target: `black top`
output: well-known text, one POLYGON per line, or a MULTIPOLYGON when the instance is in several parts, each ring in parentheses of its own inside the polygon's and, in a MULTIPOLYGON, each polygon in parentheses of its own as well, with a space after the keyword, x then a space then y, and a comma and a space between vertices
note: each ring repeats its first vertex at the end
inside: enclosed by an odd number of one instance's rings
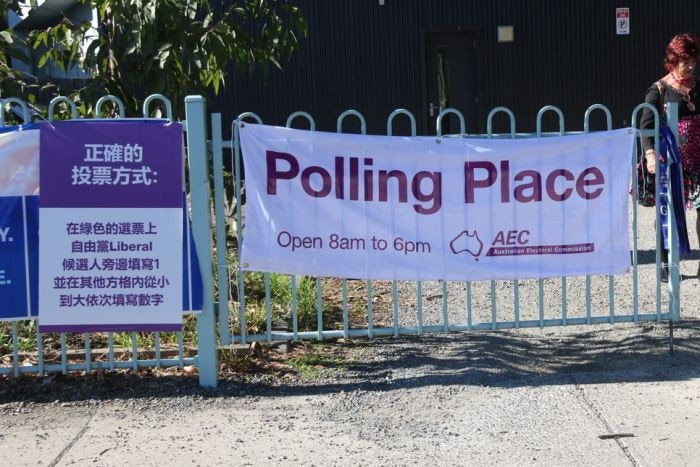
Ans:
MULTIPOLYGON (((664 103, 673 102, 679 102, 679 119, 686 117, 700 114, 700 94, 698 90, 698 82, 697 79, 695 85, 688 94, 695 107, 695 110, 690 110, 688 103, 684 98, 685 94, 673 87, 669 84, 662 80, 658 81, 664 86, 664 103)), ((659 111, 660 124, 665 122, 665 113, 662 105, 660 105, 660 92, 655 82, 648 89, 645 96, 645 102, 655 106, 659 111)), ((654 129, 654 117, 653 113, 650 109, 644 108, 642 114, 640 125, 640 129, 654 129)), ((643 151, 654 147, 654 137, 645 137, 643 140, 643 151)))

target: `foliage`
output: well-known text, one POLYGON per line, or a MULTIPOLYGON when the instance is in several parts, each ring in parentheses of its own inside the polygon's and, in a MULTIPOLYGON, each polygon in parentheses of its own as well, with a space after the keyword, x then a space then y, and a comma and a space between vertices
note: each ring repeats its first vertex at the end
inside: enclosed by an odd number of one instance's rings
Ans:
POLYGON ((12 32, 8 27, 8 8, 18 8, 18 1, 4 1, 5 7, 0 6, 0 98, 15 96, 25 96, 28 85, 21 73, 11 67, 11 59, 15 59, 23 61, 28 61, 29 57, 24 50, 26 44, 18 38, 14 37, 12 32))
POLYGON ((315 329, 317 325, 317 299, 315 279, 311 277, 303 276, 297 285, 297 296, 298 322, 300 329, 304 330, 315 329))
MULTIPOLYGON (((0 322, 0 356, 11 354, 13 350, 13 327, 16 327, 16 335, 18 351, 23 352, 31 352, 36 350, 37 342, 37 320, 24 320, 16 322, 15 326, 10 322, 0 322)), ((138 348, 155 348, 155 332, 118 332, 112 334, 114 347, 130 350, 135 338, 138 348)), ((196 324, 196 315, 188 314, 183 319, 182 341, 184 346, 193 346, 197 345, 196 324)), ((43 333, 43 351, 60 351, 60 335, 43 333)), ((178 332, 161 332, 159 335, 160 345, 173 347, 179 344, 178 332)), ((95 349, 106 348, 108 344, 108 333, 91 333, 90 338, 91 346, 95 349)), ((78 348, 84 345, 84 333, 66 333, 66 343, 69 348, 78 348)))
MULTIPOLYGON (((35 321, 21 321, 16 324, 17 334, 16 338, 18 351, 25 352, 35 350, 36 342, 33 336, 35 329, 35 321)), ((3 355, 12 353, 14 348, 12 330, 13 327, 11 323, 2 323, 0 326, 0 355, 3 355)))
MULTIPOLYGON (((265 274, 258 272, 246 272, 244 285, 247 303, 247 312, 246 316, 248 331, 263 331, 266 327, 265 296, 265 274)), ((284 322, 290 329, 292 324, 291 310, 292 302, 292 289, 291 276, 271 273, 269 277, 270 303, 273 324, 284 322)), ((305 276, 296 281, 296 298, 298 326, 300 330, 307 330, 314 329, 316 324, 316 299, 315 279, 305 276)))
MULTIPOLYGON (((80 0, 96 10, 99 18, 96 28, 89 22, 75 22, 63 15, 56 24, 46 29, 31 31, 26 42, 36 54, 36 64, 40 68, 50 63, 65 70, 75 65, 93 75, 72 97, 78 100, 81 115, 94 116, 92 104, 100 97, 109 94, 119 97, 125 105, 127 116, 139 116, 142 99, 155 92, 171 98, 175 118, 183 118, 184 96, 191 94, 218 94, 226 83, 226 74, 231 68, 279 67, 299 45, 299 40, 307 34, 306 23, 299 9, 284 0, 242 0, 230 2, 211 2, 204 0, 80 0), (220 4, 222 8, 214 9, 211 4, 220 4)), ((3 94, 17 92, 18 77, 0 69, 4 73, 0 88, 3 94)), ((6 58, 14 48, 6 41, 18 38, 12 30, 5 29, 0 32, 3 41, 0 57, 7 64, 6 58)), ((17 8, 17 2, 10 2, 9 8, 17 8)))

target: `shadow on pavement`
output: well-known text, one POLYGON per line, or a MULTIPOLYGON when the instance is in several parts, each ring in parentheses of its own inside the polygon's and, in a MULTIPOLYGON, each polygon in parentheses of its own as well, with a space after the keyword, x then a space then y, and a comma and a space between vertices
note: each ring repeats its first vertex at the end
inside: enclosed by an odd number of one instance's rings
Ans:
POLYGON ((324 394, 354 391, 391 391, 426 386, 448 386, 461 385, 503 387, 544 386, 570 384, 616 383, 634 381, 678 381, 700 377, 700 320, 685 320, 674 324, 674 353, 669 352, 669 323, 558 328, 434 335, 339 342, 333 345, 333 363, 321 369, 324 376, 310 380, 287 374, 245 374, 221 380, 217 389, 199 388, 197 375, 178 375, 157 376, 147 373, 120 372, 83 375, 50 375, 46 377, 26 376, 16 379, 0 377, 0 403, 22 401, 51 402, 196 396, 207 398, 248 396, 269 397, 324 394))
MULTIPOLYGON (((656 264, 656 249, 646 250, 638 249, 638 264, 641 265, 656 264)), ((693 249, 688 255, 681 257, 681 261, 695 261, 700 260, 700 250, 693 249)))

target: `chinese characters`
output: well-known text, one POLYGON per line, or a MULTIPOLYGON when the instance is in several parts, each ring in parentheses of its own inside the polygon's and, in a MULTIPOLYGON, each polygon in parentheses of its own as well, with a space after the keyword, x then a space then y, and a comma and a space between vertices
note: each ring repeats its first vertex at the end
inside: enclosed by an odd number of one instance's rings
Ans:
POLYGON ((157 226, 151 222, 66 222, 65 231, 68 236, 77 237, 70 244, 69 257, 63 257, 61 263, 63 273, 53 277, 53 289, 59 291, 58 301, 60 307, 147 307, 160 305, 164 300, 164 295, 159 290, 167 288, 171 282, 165 273, 158 274, 160 267, 160 259, 154 253, 154 241, 144 241, 139 238, 157 235, 157 226))
POLYGON ((84 185, 143 185, 148 186, 157 182, 157 172, 152 170, 150 166, 144 164, 143 147, 138 144, 118 144, 84 144, 85 154, 83 161, 88 165, 74 165, 71 170, 71 184, 75 186, 84 185))

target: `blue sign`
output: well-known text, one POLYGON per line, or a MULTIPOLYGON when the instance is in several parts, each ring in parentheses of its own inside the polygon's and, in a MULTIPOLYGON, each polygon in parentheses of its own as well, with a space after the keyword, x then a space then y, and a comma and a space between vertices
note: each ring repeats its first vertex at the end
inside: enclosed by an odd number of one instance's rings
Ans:
POLYGON ((38 315, 38 229, 39 203, 38 196, 7 196, 0 199, 0 319, 29 319, 38 315))
POLYGON ((676 225, 679 241, 679 254, 684 255, 690 254, 690 250, 685 213, 685 201, 683 191, 683 179, 681 157, 674 135, 668 127, 664 125, 660 129, 659 139, 660 145, 660 155, 666 155, 669 161, 659 160, 659 193, 657 197, 659 203, 664 249, 669 250, 668 226, 669 222, 669 202, 673 204, 676 225), (669 163, 668 175, 672 181, 672 192, 668 193, 669 183, 666 167, 669 163))
POLYGON ((185 198, 183 202, 183 301, 183 312, 192 312, 201 311, 203 306, 203 285, 200 267, 187 211, 186 195, 182 193, 185 198))

